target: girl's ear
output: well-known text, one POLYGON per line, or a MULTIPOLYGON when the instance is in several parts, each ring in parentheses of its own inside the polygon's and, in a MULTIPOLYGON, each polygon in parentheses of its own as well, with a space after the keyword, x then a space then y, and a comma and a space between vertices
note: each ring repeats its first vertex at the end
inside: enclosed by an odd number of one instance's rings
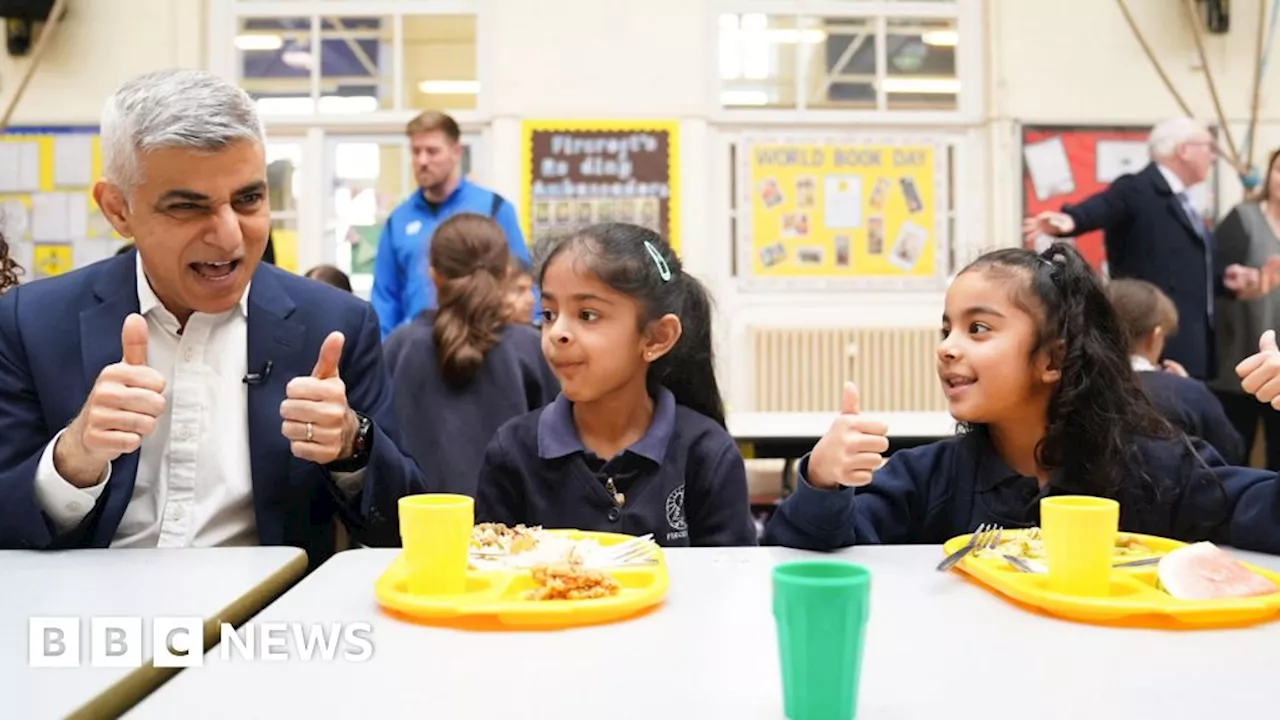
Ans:
POLYGON ((682 325, 680 319, 675 315, 669 313, 652 322, 646 330, 642 347, 643 357, 646 362, 653 362, 667 354, 680 338, 682 334, 682 325))
POLYGON ((1065 341, 1057 340, 1049 347, 1041 351, 1038 355, 1036 369, 1042 383, 1048 385, 1057 384, 1062 378, 1062 366, 1065 355, 1065 341))

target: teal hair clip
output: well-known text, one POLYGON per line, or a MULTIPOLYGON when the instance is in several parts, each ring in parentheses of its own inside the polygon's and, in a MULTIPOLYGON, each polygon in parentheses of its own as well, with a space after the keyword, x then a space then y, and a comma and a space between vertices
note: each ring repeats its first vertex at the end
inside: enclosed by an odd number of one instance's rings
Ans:
POLYGON ((660 252, 651 242, 646 240, 644 243, 645 248, 654 261, 663 282, 669 282, 672 278, 672 271, 660 252))

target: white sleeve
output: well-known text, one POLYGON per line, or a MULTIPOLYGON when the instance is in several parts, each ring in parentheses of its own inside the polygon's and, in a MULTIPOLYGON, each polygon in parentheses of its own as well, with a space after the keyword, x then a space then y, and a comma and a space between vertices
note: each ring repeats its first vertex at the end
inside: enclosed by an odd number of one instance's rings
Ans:
POLYGON ((35 481, 35 497, 41 508, 57 526, 60 533, 65 533, 80 524, 93 508, 104 489, 112 469, 109 463, 98 483, 87 488, 78 488, 67 481, 56 470, 54 459, 54 448, 65 429, 57 434, 46 446, 38 466, 35 481))
POLYGON ((365 472, 367 468, 363 468, 353 472, 331 472, 330 475, 335 484, 347 499, 354 497, 362 489, 365 472))

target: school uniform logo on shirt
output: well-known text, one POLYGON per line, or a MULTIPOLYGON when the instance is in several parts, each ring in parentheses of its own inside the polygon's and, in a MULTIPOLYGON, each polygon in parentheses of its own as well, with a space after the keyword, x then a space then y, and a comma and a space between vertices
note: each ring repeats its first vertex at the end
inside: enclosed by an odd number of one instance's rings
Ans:
POLYGON ((666 518, 671 530, 666 536, 668 540, 682 539, 688 536, 687 522, 685 512, 684 502, 685 488, 683 484, 676 488, 667 496, 665 504, 666 518))
POLYGON ((405 228, 405 233, 408 235, 413 235, 419 232, 422 228, 422 221, 414 220, 407 224, 405 228))

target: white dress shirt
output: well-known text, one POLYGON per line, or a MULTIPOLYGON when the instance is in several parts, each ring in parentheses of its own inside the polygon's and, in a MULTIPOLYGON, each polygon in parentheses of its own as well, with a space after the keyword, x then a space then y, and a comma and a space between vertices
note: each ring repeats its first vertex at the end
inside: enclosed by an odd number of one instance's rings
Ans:
MULTIPOLYGON (((146 279, 140 257, 137 261, 137 290, 140 311, 148 325, 147 364, 165 377, 166 410, 159 418, 154 432, 142 442, 133 493, 112 542, 111 547, 198 547, 258 544, 253 506, 246 386, 248 287, 236 308, 216 315, 193 313, 184 328, 161 303, 146 279)), ((80 490, 58 475, 52 457, 57 437, 47 446, 37 470, 35 493, 41 507, 63 533, 77 526, 92 509, 110 479, 110 465, 97 485, 80 490)))
POLYGON ((1160 369, 1144 357, 1136 355, 1131 355, 1131 365, 1133 370, 1137 372, 1142 372, 1159 371, 1160 369))

